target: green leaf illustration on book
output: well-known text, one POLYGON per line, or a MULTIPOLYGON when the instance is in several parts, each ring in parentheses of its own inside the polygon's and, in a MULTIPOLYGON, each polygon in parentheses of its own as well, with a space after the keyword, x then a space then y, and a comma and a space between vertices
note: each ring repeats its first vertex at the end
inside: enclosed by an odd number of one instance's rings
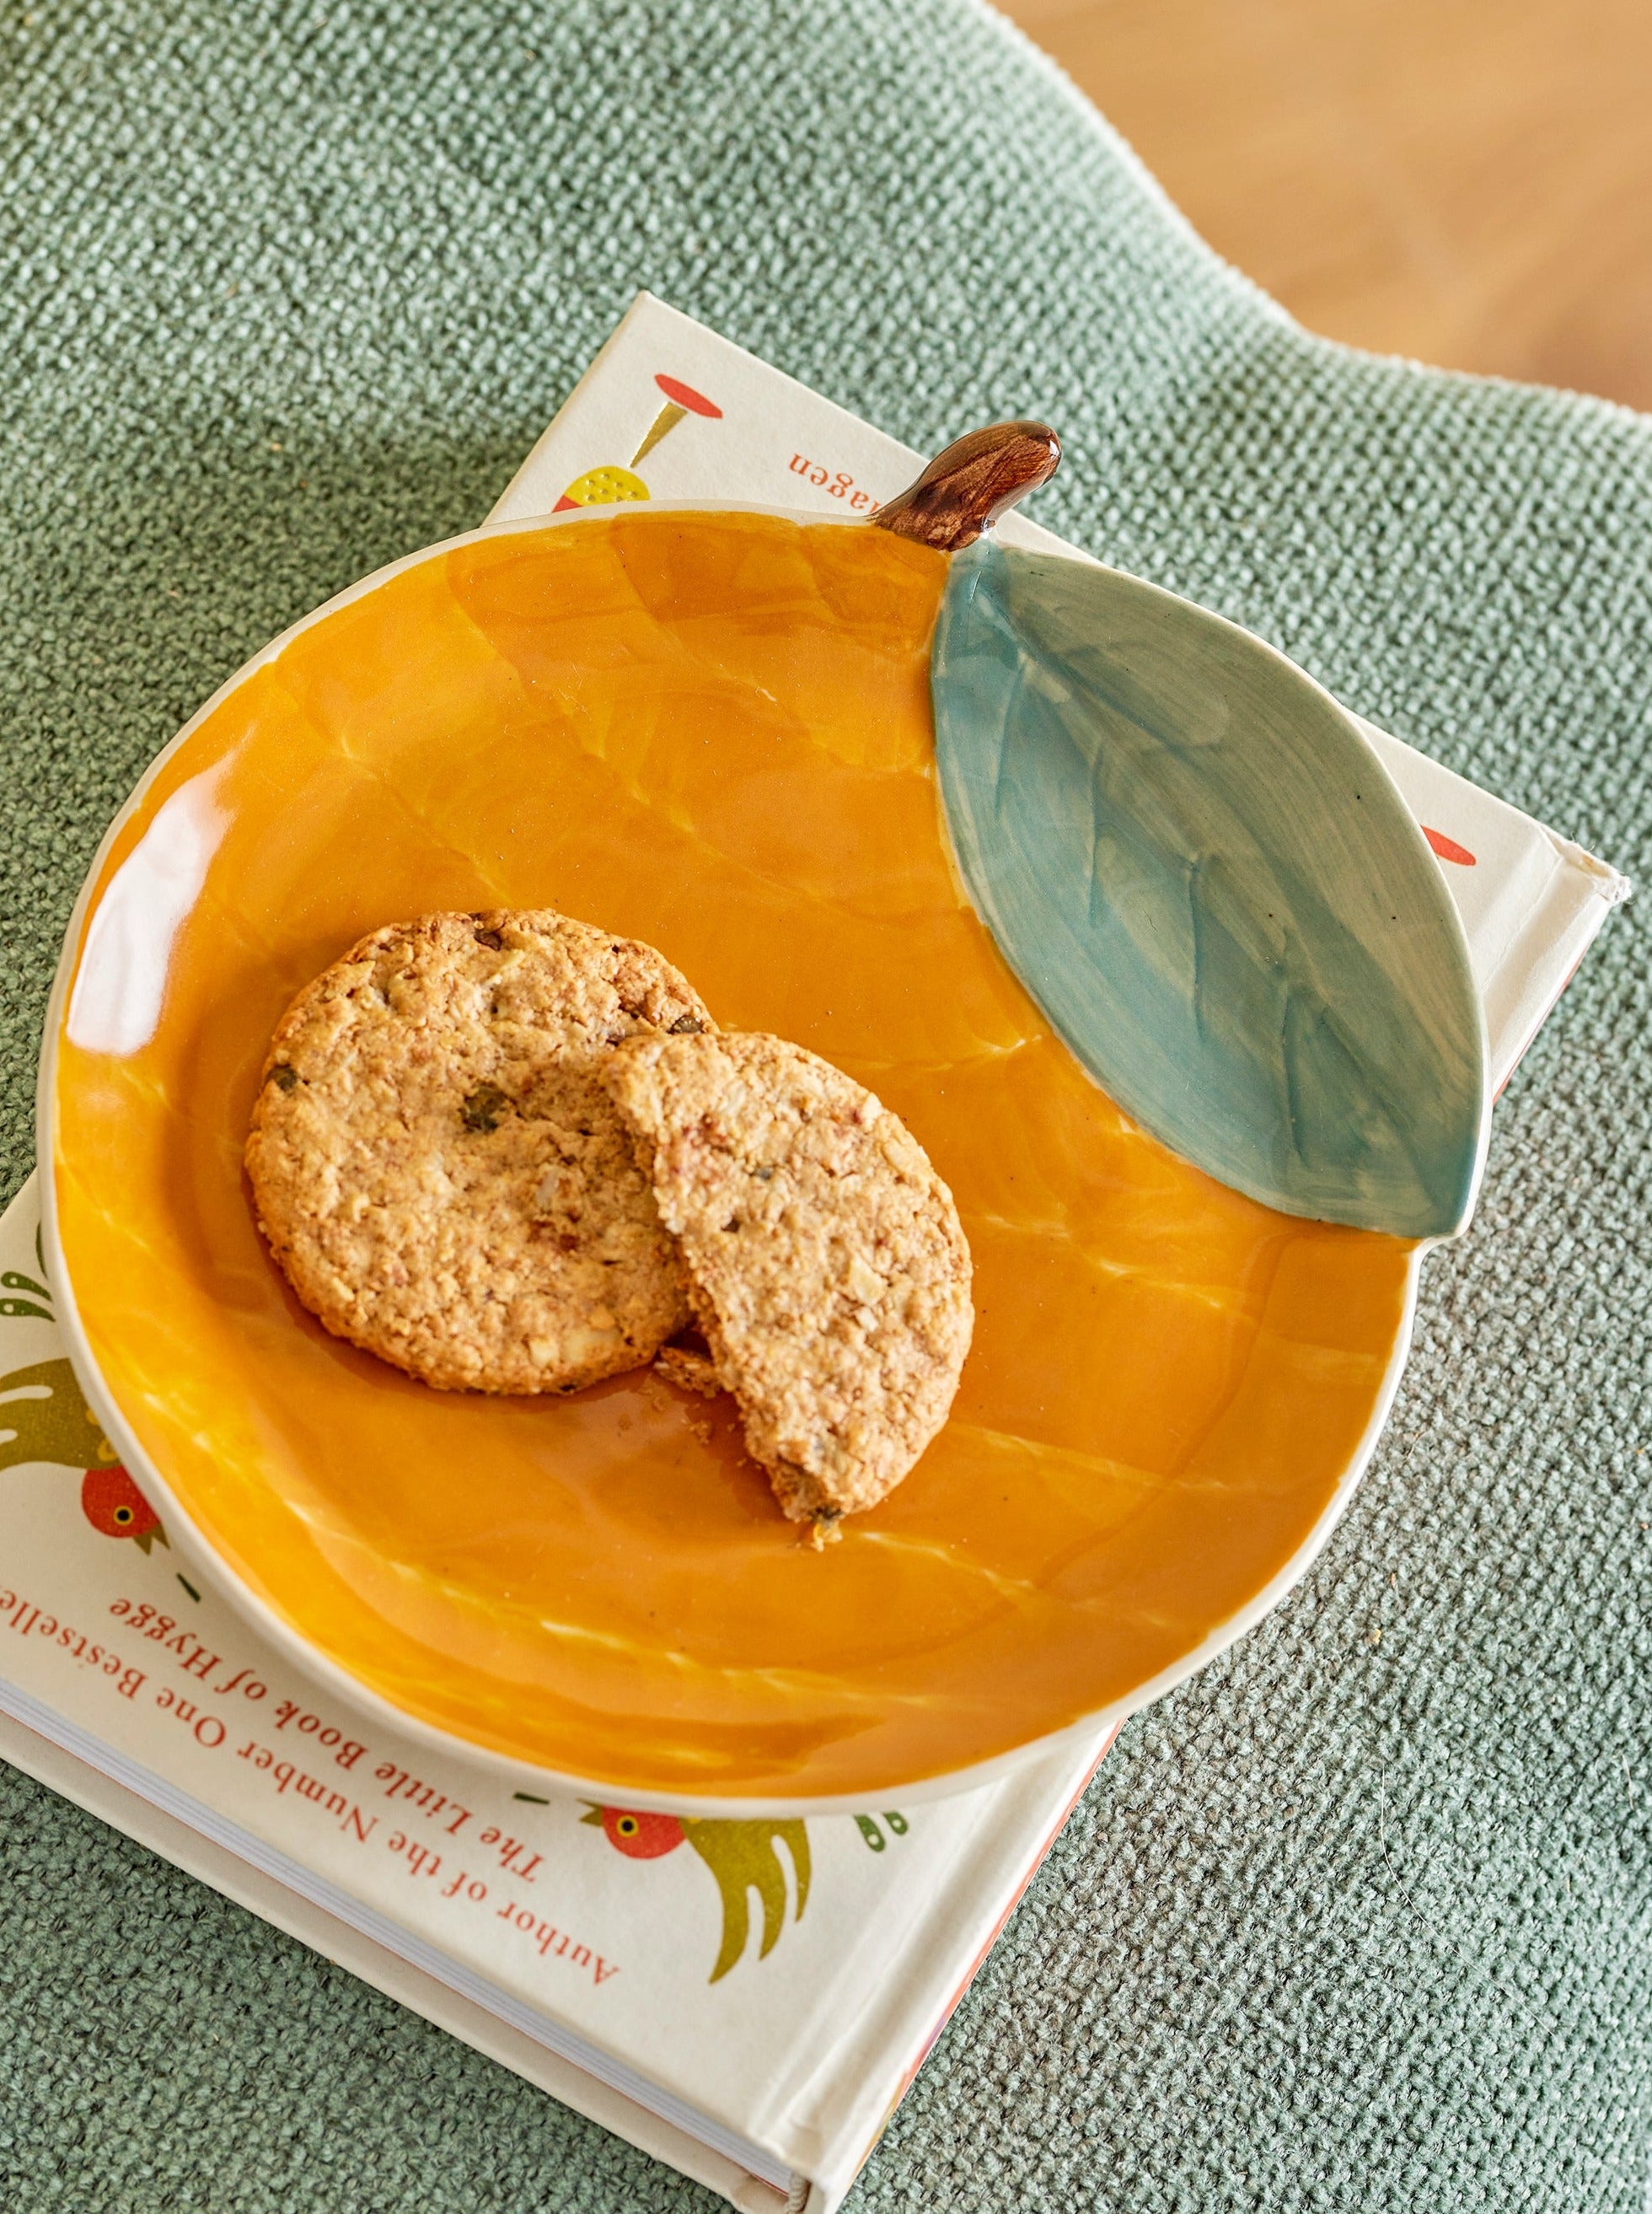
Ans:
POLYGON ((28 1464, 58 1465, 82 1471, 81 1508, 87 1520, 102 1535, 134 1540, 146 1554, 155 1542, 168 1544, 160 1519, 124 1466, 88 1408, 68 1359, 59 1356, 0 1375, 0 1470, 28 1464))
POLYGON ((56 1464, 87 1471, 117 1465, 114 1451, 88 1409, 69 1360, 59 1356, 0 1375, 0 1470, 27 1463, 56 1464))
POLYGON ((668 1814, 593 1806, 579 1820, 602 1830, 612 1846, 630 1859, 655 1860, 686 1844, 707 1867, 717 1885, 722 1909, 722 1940, 708 1981, 716 1983, 734 1967, 745 1952, 750 1931, 750 1893, 755 1889, 762 1908, 763 1932, 759 1957, 766 1957, 777 1943, 784 1924, 788 1891, 785 1871, 776 1846, 783 1843, 790 1856, 796 1887, 796 1918, 801 1919, 808 1902, 811 1873, 810 1849, 803 1820, 681 1819, 668 1814))
MULTIPOLYGON (((887 1849, 887 1842, 877 1820, 870 1815, 863 1813, 854 1818, 863 1841, 871 1850, 881 1853, 887 1849)), ((893 1835, 899 1838, 907 1835, 909 1825, 903 1813, 894 1810, 883 1810, 883 1820, 893 1835)))
POLYGON ((49 1305, 36 1302, 49 1302, 50 1295, 46 1287, 21 1271, 9 1269, 0 1275, 0 1286, 8 1294, 26 1295, 0 1297, 0 1318, 53 1319, 49 1305))

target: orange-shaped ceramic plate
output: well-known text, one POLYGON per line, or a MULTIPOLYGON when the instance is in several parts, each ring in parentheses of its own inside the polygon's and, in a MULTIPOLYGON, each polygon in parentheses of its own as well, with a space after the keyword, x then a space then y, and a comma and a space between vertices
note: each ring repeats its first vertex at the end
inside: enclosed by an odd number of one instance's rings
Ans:
POLYGON ((247 1605, 327 1672, 436 1732, 630 1801, 746 1808, 862 1801, 977 1771, 1056 1733, 1125 1712, 1214 1651, 1300 1570, 1369 1451, 1401 1361, 1417 1255, 1405 1242, 1280 1215, 1213 1183, 1130 1126, 1052 1036, 973 915, 949 859, 934 779, 928 659, 945 557, 878 531, 761 514, 654 510, 485 532, 399 565, 302 625, 227 688, 161 760, 101 854, 70 937, 44 1074, 53 1254, 88 1386, 135 1470, 236 1582, 247 1605), (901 1488, 820 1554, 800 1544, 741 1449, 732 1416, 639 1373, 562 1403, 436 1394, 326 1335, 290 1296, 254 1232, 240 1158, 262 1055, 290 996, 368 927, 428 909, 547 905, 655 944, 694 982, 722 1024, 780 1031, 838 1063, 904 1116, 955 1193, 974 1254, 978 1325, 952 1420, 901 1488))

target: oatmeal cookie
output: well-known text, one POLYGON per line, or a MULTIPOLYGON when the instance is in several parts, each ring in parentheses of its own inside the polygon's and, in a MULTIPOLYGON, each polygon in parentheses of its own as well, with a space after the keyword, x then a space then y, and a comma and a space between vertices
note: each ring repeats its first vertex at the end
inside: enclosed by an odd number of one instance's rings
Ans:
POLYGON ((749 1452, 765 1468, 786 1515, 821 1526, 875 1503, 903 1478, 948 1417, 972 1329, 970 1255, 951 1196, 911 1135, 875 1097, 824 1060, 777 1037, 750 1033, 669 1037, 655 1033, 631 1038, 603 1063, 604 1079, 636 1143, 667 1227, 680 1239, 697 1318, 717 1376, 739 1403, 749 1452))
POLYGON ((655 950, 546 910, 430 914, 373 932, 300 993, 276 1032, 265 1067, 245 1156, 260 1229, 299 1299, 330 1330, 440 1389, 525 1394, 567 1391, 647 1362, 691 1318, 685 1272, 598 1070, 633 1035, 695 1034, 714 1028, 700 999, 655 950))

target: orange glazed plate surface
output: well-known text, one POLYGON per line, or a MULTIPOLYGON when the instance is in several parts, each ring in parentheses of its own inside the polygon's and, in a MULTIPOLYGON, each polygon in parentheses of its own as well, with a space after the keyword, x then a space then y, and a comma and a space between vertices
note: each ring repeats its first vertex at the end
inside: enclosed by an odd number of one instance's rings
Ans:
POLYGON ((81 1373, 119 1448, 190 1549, 213 1560, 252 1617, 342 1689, 490 1758, 642 1804, 790 1812, 970 1782, 1064 1729, 1100 1729, 1217 1651, 1301 1572, 1369 1453, 1403 1361, 1417 1251, 1402 1240, 1278 1215, 1186 1166, 1128 1123, 1052 1035, 970 909, 949 858, 935 780, 927 664, 946 557, 878 531, 747 511, 619 511, 479 533, 398 564, 303 622, 229 684, 162 757, 106 841, 69 934, 42 1073, 49 1248, 81 1373), (818 1554, 783 1520, 732 1419, 642 1372, 560 1402, 436 1393, 327 1335, 293 1300, 256 1235, 240 1159, 263 1054, 290 996, 369 927, 428 909, 548 906, 659 946, 728 1026, 776 1031, 833 1060, 903 1116, 955 1194, 976 1262, 977 1334, 951 1421, 900 1489, 818 1554))

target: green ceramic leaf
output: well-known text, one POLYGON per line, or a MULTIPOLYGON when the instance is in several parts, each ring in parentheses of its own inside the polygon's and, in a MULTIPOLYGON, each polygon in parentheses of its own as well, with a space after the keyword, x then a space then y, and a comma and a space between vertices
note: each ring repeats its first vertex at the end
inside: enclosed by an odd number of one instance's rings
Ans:
POLYGON ((1304 674, 1247 633, 1168 593, 1099 566, 1004 548, 988 537, 954 559, 933 647, 932 676, 939 768, 950 831, 972 897, 1007 959, 1068 1045, 1119 1105, 1170 1147, 1224 1183, 1284 1211, 1413 1237, 1448 1236, 1465 1224, 1477 1183, 1487 1107, 1483 1019, 1460 928, 1432 854, 1356 724, 1304 674))

